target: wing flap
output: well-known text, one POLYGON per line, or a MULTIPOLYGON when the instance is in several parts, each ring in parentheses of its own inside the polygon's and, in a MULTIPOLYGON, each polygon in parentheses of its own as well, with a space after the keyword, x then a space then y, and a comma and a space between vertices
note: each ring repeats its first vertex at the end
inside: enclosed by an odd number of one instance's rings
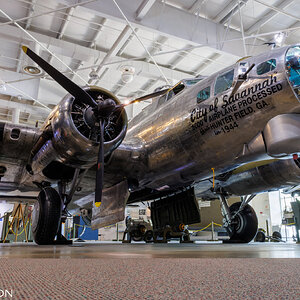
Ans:
POLYGON ((92 213, 92 218, 91 225, 92 229, 96 229, 110 225, 118 222, 124 220, 125 216, 125 209, 126 203, 130 193, 129 193, 127 181, 123 181, 113 186, 103 190, 101 206, 97 207, 93 206, 92 213))

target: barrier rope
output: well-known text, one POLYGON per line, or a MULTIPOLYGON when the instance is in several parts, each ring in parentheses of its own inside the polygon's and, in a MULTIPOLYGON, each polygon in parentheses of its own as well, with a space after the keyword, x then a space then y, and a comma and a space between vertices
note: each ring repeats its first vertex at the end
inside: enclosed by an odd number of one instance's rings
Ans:
MULTIPOLYGON (((212 222, 203 228, 199 230, 192 230, 192 232, 199 232, 204 230, 208 228, 213 224, 214 226, 223 227, 223 225, 213 222, 212 222)), ((86 228, 91 228, 90 226, 77 224, 73 224, 73 226, 81 227, 86 228)), ((74 229, 74 227, 68 227, 67 229, 66 227, 66 232, 69 233, 73 231, 74 229)), ((114 225, 110 225, 110 226, 103 227, 105 228, 109 228, 113 226, 114 225)))
POLYGON ((293 223, 285 224, 283 225, 287 226, 294 225, 296 224, 294 221, 293 223))
POLYGON ((199 230, 193 230, 193 232, 199 232, 204 230, 210 227, 211 225, 212 227, 212 224, 216 226, 222 227, 222 225, 220 224, 214 223, 216 222, 212 222, 205 227, 199 230))
MULTIPOLYGON (((29 221, 30 220, 28 220, 23 228, 23 230, 19 233, 16 235, 18 236, 22 234, 26 228, 29 221)), ((14 232, 12 228, 11 229, 12 233, 15 235, 17 234, 14 232)))

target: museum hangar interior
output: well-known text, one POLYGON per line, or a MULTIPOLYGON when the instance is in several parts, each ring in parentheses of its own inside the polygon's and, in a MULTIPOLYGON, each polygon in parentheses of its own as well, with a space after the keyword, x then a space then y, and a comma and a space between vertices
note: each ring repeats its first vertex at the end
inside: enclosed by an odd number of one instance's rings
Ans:
POLYGON ((300 42, 300 2, 296 0, 97 0, 0 0, 0 253, 1 261, 0 298, 9 299, 194 299, 299 299, 300 217, 300 42))

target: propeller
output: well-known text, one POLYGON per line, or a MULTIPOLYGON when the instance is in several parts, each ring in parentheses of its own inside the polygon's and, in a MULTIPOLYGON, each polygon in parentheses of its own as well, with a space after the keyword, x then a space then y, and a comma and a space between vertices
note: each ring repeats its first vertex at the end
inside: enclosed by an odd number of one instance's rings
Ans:
POLYGON ((116 105, 115 101, 111 99, 107 99, 97 102, 82 88, 69 79, 34 52, 26 46, 22 46, 23 51, 61 86, 79 101, 92 108, 87 109, 89 124, 95 128, 99 123, 100 131, 97 141, 99 142, 99 148, 97 162, 95 197, 95 206, 100 208, 102 196, 104 172, 104 135, 105 125, 111 114, 118 110, 122 109, 126 106, 134 103, 143 101, 166 93, 170 89, 166 89, 140 97, 126 104, 116 105))

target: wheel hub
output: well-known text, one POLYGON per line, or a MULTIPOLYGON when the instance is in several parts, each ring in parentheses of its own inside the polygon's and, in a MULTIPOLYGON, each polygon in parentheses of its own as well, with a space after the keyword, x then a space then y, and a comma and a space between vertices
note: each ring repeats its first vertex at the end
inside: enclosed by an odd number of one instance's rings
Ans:
MULTIPOLYGON (((237 232, 237 233, 241 231, 243 227, 244 223, 243 219, 240 213, 238 213, 231 222, 231 225, 235 232, 237 232)), ((234 215, 237 212, 233 212, 234 215)))

